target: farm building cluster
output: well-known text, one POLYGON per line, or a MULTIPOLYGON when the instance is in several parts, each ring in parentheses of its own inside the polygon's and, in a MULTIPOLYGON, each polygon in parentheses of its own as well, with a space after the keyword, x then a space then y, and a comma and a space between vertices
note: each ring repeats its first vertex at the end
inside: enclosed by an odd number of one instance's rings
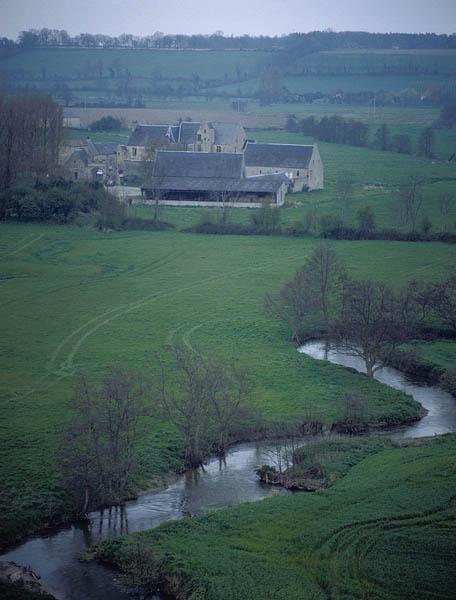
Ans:
POLYGON ((139 187, 144 201, 159 200, 161 204, 180 206, 218 206, 228 204, 234 206, 257 207, 266 203, 277 206, 283 205, 286 193, 322 189, 324 184, 323 166, 317 145, 258 143, 248 139, 242 124, 236 123, 182 121, 173 125, 136 124, 126 144, 100 143, 93 142, 89 137, 77 145, 66 149, 61 163, 73 180, 92 181, 97 180, 109 186, 126 185, 139 187))

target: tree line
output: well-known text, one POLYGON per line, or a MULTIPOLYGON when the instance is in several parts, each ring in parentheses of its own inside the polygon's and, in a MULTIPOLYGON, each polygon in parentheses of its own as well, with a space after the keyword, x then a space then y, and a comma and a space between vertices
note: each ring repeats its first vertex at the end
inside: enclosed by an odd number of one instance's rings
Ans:
MULTIPOLYGON (((398 134, 392 135, 387 124, 380 124, 375 131, 371 141, 371 128, 365 123, 355 119, 348 119, 339 115, 325 116, 319 119, 314 116, 305 117, 299 120, 293 113, 287 119, 285 127, 287 131, 301 133, 312 137, 319 141, 365 147, 370 147, 384 151, 391 151, 403 154, 412 154, 412 145, 409 134, 398 134)), ((432 159, 435 155, 435 136, 433 127, 426 127, 421 132, 416 143, 416 155, 432 159)))
POLYGON ((118 36, 112 36, 103 34, 81 33, 72 37, 66 30, 43 28, 20 31, 17 42, 4 37, 0 39, 0 47, 18 46, 23 47, 73 46, 95 48, 178 48, 211 49, 254 49, 275 51, 286 50, 293 54, 299 54, 324 50, 332 50, 340 48, 349 48, 364 49, 368 48, 387 49, 395 48, 410 49, 435 49, 456 48, 456 35, 425 33, 395 33, 339 32, 330 30, 274 36, 226 35, 220 30, 211 34, 185 35, 181 34, 166 35, 159 31, 141 37, 124 33, 118 36))

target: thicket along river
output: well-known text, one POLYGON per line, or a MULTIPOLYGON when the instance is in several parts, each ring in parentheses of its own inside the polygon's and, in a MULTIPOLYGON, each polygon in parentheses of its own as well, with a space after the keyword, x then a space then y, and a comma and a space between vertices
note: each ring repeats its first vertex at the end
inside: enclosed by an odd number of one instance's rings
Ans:
MULTIPOLYGON (((277 450, 277 442, 264 441, 238 444, 230 449, 224 461, 213 458, 204 468, 179 476, 173 484, 164 489, 143 494, 136 500, 127 502, 124 507, 90 513, 88 521, 52 530, 47 533, 31 538, 0 556, 0 560, 10 561, 29 566, 39 575, 46 590, 60 600, 125 600, 132 597, 131 590, 123 588, 116 580, 116 575, 105 566, 95 563, 83 563, 78 558, 85 549, 104 539, 118 535, 151 528, 169 520, 178 519, 187 514, 200 515, 214 509, 248 501, 257 501, 274 493, 291 494, 287 490, 270 487, 260 482, 255 473, 256 467, 269 462, 277 450)), ((389 430, 388 434, 395 438, 431 436, 456 431, 456 400, 441 388, 410 380, 397 369, 385 368, 376 373, 376 378, 383 383, 412 395, 428 412, 419 422, 389 430)), ((302 353, 317 359, 324 359, 363 371, 362 361, 333 348, 327 349, 323 341, 311 341, 297 349, 302 353)))

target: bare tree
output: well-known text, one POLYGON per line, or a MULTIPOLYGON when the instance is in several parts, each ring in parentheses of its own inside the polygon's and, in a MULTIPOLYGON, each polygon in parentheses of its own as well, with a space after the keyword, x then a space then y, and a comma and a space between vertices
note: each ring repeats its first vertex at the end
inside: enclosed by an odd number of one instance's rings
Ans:
POLYGON ((434 309, 438 317, 449 327, 456 333, 456 274, 444 282, 434 285, 434 309))
POLYGON ((93 386, 84 374, 79 377, 74 398, 74 417, 64 432, 64 440, 59 456, 62 467, 65 486, 72 496, 75 510, 83 515, 90 509, 103 504, 119 504, 124 498, 136 461, 136 446, 139 435, 138 423, 141 416, 146 413, 145 390, 138 375, 124 368, 115 367, 107 372, 100 387, 93 386))
POLYGON ((400 297, 382 283, 371 281, 356 281, 346 280, 343 287, 342 298, 342 306, 339 317, 334 326, 334 334, 339 343, 348 353, 360 358, 364 361, 367 375, 371 377, 382 367, 384 358, 390 354, 402 343, 407 339, 408 333, 407 325, 403 318, 400 303, 400 297))
POLYGON ((210 451, 215 451, 222 455, 224 454, 236 420, 241 413, 250 390, 246 375, 243 371, 228 366, 216 358, 208 358, 183 345, 176 345, 172 347, 173 361, 173 370, 178 376, 178 380, 173 387, 170 383, 171 377, 161 361, 159 383, 161 400, 167 415, 183 434, 185 447, 185 462, 188 467, 197 467, 203 463, 210 451))
POLYGON ((300 270, 296 272, 293 278, 283 286, 278 295, 269 295, 266 299, 266 303, 273 313, 286 322, 291 329, 293 339, 299 342, 299 334, 306 320, 310 317, 314 318, 319 315, 323 318, 324 325, 328 330, 332 311, 337 301, 339 288, 345 276, 344 269, 335 252, 332 245, 328 242, 323 242, 313 250, 300 270))
POLYGON ((219 217, 219 223, 223 225, 227 224, 229 220, 229 216, 231 207, 230 204, 239 200, 239 193, 228 186, 223 189, 218 190, 211 193, 211 197, 212 201, 221 204, 220 208, 219 217))
POLYGON ((49 96, 37 95, 33 96, 22 96, 11 98, 0 98, 0 187, 9 188, 19 177, 27 175, 38 176, 47 175, 53 172, 57 167, 59 147, 63 129, 63 120, 61 108, 57 106, 49 96))
POLYGON ((354 186, 355 178, 354 174, 350 172, 342 172, 338 177, 336 181, 336 197, 337 201, 341 206, 342 218, 345 222, 351 207, 351 204, 354 186))
POLYGON ((440 214, 442 219, 442 231, 447 232, 448 230, 450 213, 454 204, 454 199, 453 195, 449 192, 441 192, 438 201, 440 214))
POLYGON ((415 177, 410 177, 406 185, 403 185, 400 191, 400 208, 401 220, 404 225, 408 226, 411 231, 416 231, 416 225, 423 201, 421 190, 422 179, 415 177))

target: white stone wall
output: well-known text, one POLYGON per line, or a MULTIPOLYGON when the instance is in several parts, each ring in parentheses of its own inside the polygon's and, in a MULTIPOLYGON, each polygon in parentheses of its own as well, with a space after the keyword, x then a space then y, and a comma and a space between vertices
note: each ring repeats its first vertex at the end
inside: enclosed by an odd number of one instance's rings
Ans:
POLYGON ((309 165, 309 169, 308 186, 310 191, 315 190, 324 189, 324 169, 318 147, 314 145, 314 148, 311 159, 309 165))

